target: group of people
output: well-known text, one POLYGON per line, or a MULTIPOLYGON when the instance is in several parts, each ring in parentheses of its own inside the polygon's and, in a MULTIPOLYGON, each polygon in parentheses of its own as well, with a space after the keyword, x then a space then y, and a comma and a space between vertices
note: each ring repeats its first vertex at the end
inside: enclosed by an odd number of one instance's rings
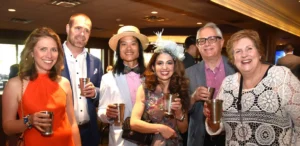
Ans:
POLYGON ((110 38, 108 43, 110 48, 116 52, 116 62, 110 71, 103 75, 101 61, 92 55, 84 48, 90 36, 92 23, 89 17, 84 14, 74 14, 66 25, 67 39, 62 45, 57 34, 49 28, 45 27, 38 28, 31 33, 25 43, 25 47, 21 55, 19 75, 9 80, 3 94, 3 127, 6 134, 24 133, 24 139, 25 145, 59 145, 63 146, 72 145, 95 146, 99 144, 99 136, 97 125, 97 119, 110 124, 109 141, 109 146, 133 146, 138 145, 122 138, 122 126, 114 125, 114 120, 119 114, 115 103, 125 103, 124 118, 131 117, 130 124, 132 130, 144 133, 154 133, 152 146, 197 145, 203 146, 242 145, 248 146, 263 145, 300 145, 300 97, 300 82, 287 67, 265 64, 263 45, 257 32, 253 30, 241 30, 232 35, 227 43, 226 50, 229 57, 222 56, 221 52, 225 41, 219 28, 213 23, 208 23, 197 31, 195 44, 190 44, 199 51, 203 60, 195 65, 192 60, 192 65, 186 69, 183 62, 185 55, 183 47, 172 41, 161 39, 162 32, 155 33, 158 37, 155 46, 155 50, 149 62, 145 67, 143 52, 149 44, 148 38, 140 32, 136 26, 125 26, 120 28, 117 34, 110 38), (211 112, 206 103, 210 94, 206 87, 215 87, 214 99, 223 99, 223 115, 221 123, 214 124, 211 119, 211 112), (177 94, 171 105, 173 117, 166 116, 164 111, 165 103, 164 98, 170 94, 177 94), (90 78, 90 82, 86 84, 82 95, 79 86, 79 78, 90 78), (50 127, 52 122, 53 134, 50 136, 42 136, 45 127, 50 127), (183 143, 184 138, 180 135, 188 131, 187 143, 183 143), (44 111, 53 111, 54 115, 52 120, 44 111), (146 116, 150 119, 151 123, 141 120, 146 116), (16 118, 17 113, 20 118, 16 118))

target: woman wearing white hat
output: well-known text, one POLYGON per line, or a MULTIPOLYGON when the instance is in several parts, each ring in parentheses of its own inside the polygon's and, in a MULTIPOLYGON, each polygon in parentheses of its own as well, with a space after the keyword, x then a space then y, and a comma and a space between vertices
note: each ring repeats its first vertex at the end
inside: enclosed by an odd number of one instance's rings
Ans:
MULTIPOLYGON (((148 38, 144 35, 140 33, 139 29, 134 26, 124 26, 119 29, 117 34, 112 37, 109 41, 109 45, 112 50, 116 51, 117 60, 113 68, 113 71, 103 75, 100 87, 100 100, 99 105, 98 116, 102 122, 108 123, 113 123, 113 119, 117 117, 118 111, 114 103, 125 103, 124 119, 131 115, 132 108, 135 102, 136 94, 137 89, 141 83, 141 75, 145 70, 145 66, 144 61, 143 52, 147 47, 149 43, 148 38)), ((116 146, 120 145, 125 146, 133 146, 137 144, 135 144, 123 139, 122 136, 122 127, 110 124, 109 140, 109 146, 116 146)))

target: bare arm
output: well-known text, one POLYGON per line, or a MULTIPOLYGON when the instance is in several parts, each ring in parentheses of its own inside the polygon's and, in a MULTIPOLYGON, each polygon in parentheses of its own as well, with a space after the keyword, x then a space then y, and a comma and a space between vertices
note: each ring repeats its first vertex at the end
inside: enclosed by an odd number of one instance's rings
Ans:
POLYGON ((8 135, 10 135, 23 132, 27 129, 27 127, 23 122, 23 117, 19 117, 21 118, 18 120, 16 118, 19 102, 18 104, 19 99, 21 99, 21 89, 22 89, 21 85, 21 81, 18 76, 14 78, 10 79, 7 83, 3 93, 2 100, 2 118, 3 128, 4 132, 8 135))
POLYGON ((143 112, 145 108, 145 96, 143 86, 141 85, 138 89, 136 98, 136 102, 133 108, 133 110, 131 116, 130 127, 131 125, 132 130, 137 131, 143 133, 161 133, 163 137, 167 139, 177 134, 176 133, 172 128, 171 128, 165 125, 161 124, 149 123, 142 120, 141 119, 143 112))
POLYGON ((69 81, 66 79, 62 77, 61 86, 65 91, 67 95, 66 104, 66 110, 68 118, 69 121, 72 129, 72 133, 74 142, 76 146, 81 146, 81 141, 78 126, 75 119, 73 105, 72 92, 69 81))
POLYGON ((180 98, 176 98, 175 100, 176 101, 172 103, 172 108, 175 112, 175 117, 177 120, 177 126, 178 130, 182 133, 186 132, 188 127, 187 113, 185 112, 183 112, 182 107, 181 100, 180 98), (179 119, 183 118, 181 117, 185 117, 183 121, 180 121, 179 119))

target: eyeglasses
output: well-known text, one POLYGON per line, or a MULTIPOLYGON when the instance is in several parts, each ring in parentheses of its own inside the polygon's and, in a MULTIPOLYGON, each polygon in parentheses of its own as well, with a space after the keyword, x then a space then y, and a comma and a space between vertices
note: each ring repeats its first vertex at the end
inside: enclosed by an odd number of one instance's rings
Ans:
POLYGON ((207 40, 209 44, 215 43, 217 40, 218 39, 222 39, 222 37, 218 36, 211 36, 207 38, 201 38, 197 39, 197 44, 199 45, 203 45, 206 43, 206 39, 207 40))

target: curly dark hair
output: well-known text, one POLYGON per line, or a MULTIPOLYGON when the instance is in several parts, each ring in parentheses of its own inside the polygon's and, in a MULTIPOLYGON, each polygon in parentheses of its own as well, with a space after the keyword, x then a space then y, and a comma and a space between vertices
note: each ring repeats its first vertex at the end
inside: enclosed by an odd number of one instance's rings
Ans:
MULTIPOLYGON (((190 103, 190 99, 188 91, 189 87, 189 81, 185 76, 185 69, 183 64, 178 58, 174 59, 174 73, 171 77, 169 85, 169 88, 170 94, 174 94, 177 93, 179 94, 179 98, 181 98, 182 106, 183 104, 183 109, 186 111, 188 111, 190 103)), ((150 91, 154 92, 159 83, 158 79, 152 68, 154 66, 158 56, 163 53, 165 53, 170 54, 166 52, 160 52, 158 53, 154 53, 149 62, 147 66, 146 70, 143 75, 144 75, 145 79, 145 88, 149 90, 150 91)))

